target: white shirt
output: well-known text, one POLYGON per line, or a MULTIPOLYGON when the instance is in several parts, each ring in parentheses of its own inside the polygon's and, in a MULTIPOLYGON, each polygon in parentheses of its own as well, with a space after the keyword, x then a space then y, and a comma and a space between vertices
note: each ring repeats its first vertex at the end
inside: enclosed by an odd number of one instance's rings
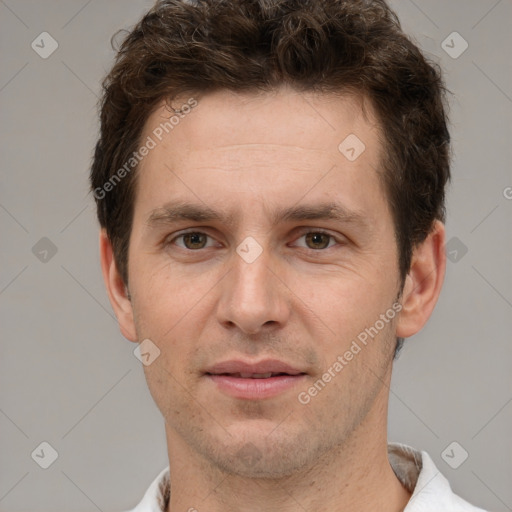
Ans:
MULTIPOLYGON (((429 455, 424 451, 418 451, 408 446, 398 443, 388 443, 388 455, 390 463, 397 477, 408 491, 413 494, 403 512, 486 512, 482 509, 475 507, 453 493, 449 483, 436 467, 429 455)), ((151 484, 140 503, 135 508, 127 512, 166 512, 170 496, 169 467, 166 467, 151 484)))

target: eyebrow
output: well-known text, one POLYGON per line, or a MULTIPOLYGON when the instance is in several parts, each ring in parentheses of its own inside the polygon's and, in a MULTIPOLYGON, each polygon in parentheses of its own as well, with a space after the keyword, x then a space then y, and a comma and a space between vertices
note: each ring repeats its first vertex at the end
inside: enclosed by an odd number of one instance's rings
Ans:
MULTIPOLYGON (((326 203, 299 205, 274 211, 271 216, 271 225, 275 226, 280 222, 314 220, 334 220, 340 223, 358 225, 363 228, 369 226, 368 221, 362 212, 351 210, 337 203, 329 202, 326 203)), ((203 222, 218 221, 226 225, 234 226, 235 222, 235 215, 217 211, 205 205, 194 204, 186 202, 172 202, 154 210, 150 214, 146 222, 149 227, 156 227, 160 225, 166 225, 185 220, 196 222, 203 222)))

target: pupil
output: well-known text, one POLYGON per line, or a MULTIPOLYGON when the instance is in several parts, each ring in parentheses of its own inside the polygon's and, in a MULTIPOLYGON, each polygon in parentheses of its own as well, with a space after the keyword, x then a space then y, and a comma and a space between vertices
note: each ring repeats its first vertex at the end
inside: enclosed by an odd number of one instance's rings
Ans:
MULTIPOLYGON (((321 244, 322 242, 322 238, 323 236, 325 240, 328 240, 328 236, 321 233, 314 233, 309 235, 310 241, 312 241, 314 245, 318 244, 321 244)), ((327 245, 324 243, 321 248, 325 248, 327 245)))
POLYGON ((190 241, 192 245, 201 244, 201 241, 197 239, 200 239, 202 235, 199 233, 191 233, 187 235, 188 242, 189 241, 190 241))

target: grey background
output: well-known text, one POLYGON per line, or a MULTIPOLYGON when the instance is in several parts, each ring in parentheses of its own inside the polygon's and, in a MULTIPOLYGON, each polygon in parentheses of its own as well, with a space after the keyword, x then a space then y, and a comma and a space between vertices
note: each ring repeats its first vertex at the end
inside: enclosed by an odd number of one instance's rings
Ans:
MULTIPOLYGON (((96 104, 100 81, 113 60, 110 37, 117 29, 131 27, 153 2, 148 0, 0 0, 0 64, 1 152, 0 219, 2 247, 0 278, 1 331, 0 384, 0 511, 115 511, 133 507, 167 461, 163 421, 147 390, 141 365, 133 355, 134 345, 121 337, 104 289, 99 266, 97 226, 87 180, 92 150, 97 134, 96 104), (60 46, 48 59, 42 59, 30 46, 42 31, 48 31, 60 46), (60 454, 46 471, 34 462, 30 454, 45 440, 60 454), (58 251, 41 262, 32 249, 43 236, 51 240, 58 251)), ((510 171, 512 131, 511 0, 392 1, 405 29, 445 71, 448 88, 452 89, 451 116, 454 147, 453 180, 448 197, 448 238, 453 252, 440 301, 426 329, 408 340, 395 368, 390 397, 389 438, 428 451, 455 491, 478 506, 497 511, 512 510, 512 390, 510 333, 512 325, 512 241, 510 226, 512 179, 510 171), (456 30, 470 45, 456 60, 443 51, 441 42, 456 30), (458 469, 452 469, 440 455, 455 440, 470 454, 458 469)))

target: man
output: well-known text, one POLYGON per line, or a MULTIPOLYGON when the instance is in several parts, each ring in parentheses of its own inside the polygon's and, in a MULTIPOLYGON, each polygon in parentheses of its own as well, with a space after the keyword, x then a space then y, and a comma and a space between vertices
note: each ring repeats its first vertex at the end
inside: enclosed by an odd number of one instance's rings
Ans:
POLYGON ((91 173, 91 186, 97 202, 102 269, 109 297, 124 337, 138 343, 149 389, 165 420, 169 465, 156 479, 134 511, 390 511, 480 511, 457 496, 427 454, 387 440, 387 408, 393 360, 403 340, 423 328, 440 294, 445 271, 444 188, 449 176, 449 144, 441 75, 401 31, 397 18, 383 1, 217 0, 158 1, 124 40, 114 66, 104 82, 100 133, 91 173))

